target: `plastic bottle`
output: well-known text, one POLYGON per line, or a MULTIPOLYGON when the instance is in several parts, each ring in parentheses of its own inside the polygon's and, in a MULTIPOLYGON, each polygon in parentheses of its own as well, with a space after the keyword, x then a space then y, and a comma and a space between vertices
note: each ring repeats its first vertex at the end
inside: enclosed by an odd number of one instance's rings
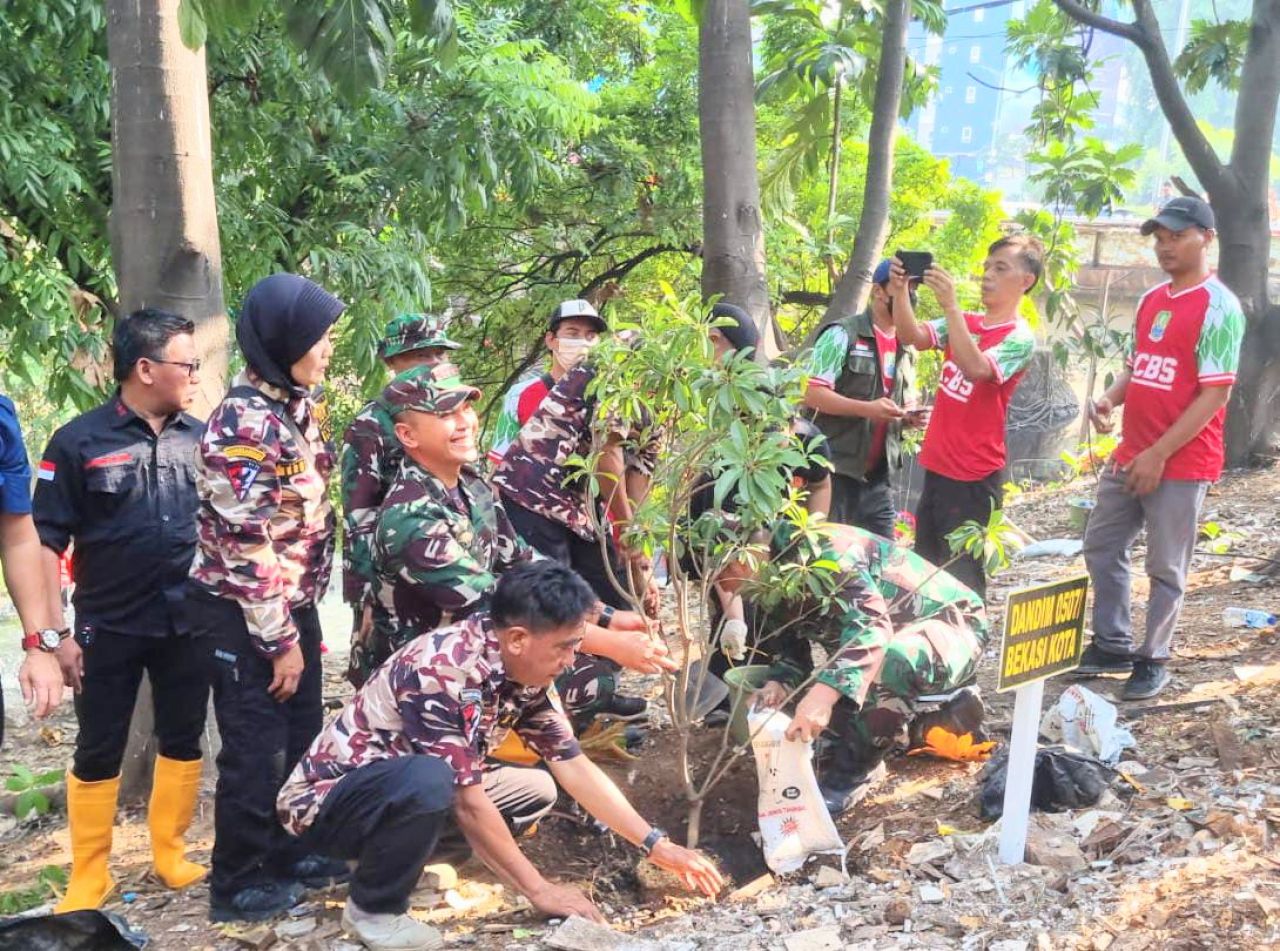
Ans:
POLYGON ((1241 627, 1259 629, 1271 627, 1277 624, 1277 616, 1266 611, 1239 607, 1229 607, 1223 610, 1223 622, 1229 627, 1241 627))

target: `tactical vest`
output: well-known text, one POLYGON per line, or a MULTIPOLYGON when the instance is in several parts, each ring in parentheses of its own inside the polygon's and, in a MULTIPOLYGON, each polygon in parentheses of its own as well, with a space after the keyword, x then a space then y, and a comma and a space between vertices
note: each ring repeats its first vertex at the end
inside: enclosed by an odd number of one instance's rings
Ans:
MULTIPOLYGON (((909 353, 900 341, 897 346, 896 365, 892 393, 885 393, 874 329, 869 309, 858 314, 828 321, 822 327, 819 335, 831 326, 841 325, 849 336, 849 345, 844 363, 833 390, 843 397, 865 401, 872 401, 888 395, 901 406, 914 369, 909 353)), ((815 412, 812 419, 829 441, 835 473, 863 481, 867 476, 867 460, 872 446, 874 422, 864 417, 838 416, 815 412)), ((895 423, 888 426, 885 447, 885 457, 891 471, 901 467, 901 424, 895 423)))

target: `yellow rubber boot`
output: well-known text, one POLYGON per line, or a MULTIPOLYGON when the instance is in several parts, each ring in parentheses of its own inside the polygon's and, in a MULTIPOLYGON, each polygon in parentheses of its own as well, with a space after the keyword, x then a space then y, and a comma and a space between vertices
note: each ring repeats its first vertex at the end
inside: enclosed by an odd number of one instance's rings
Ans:
POLYGON ((57 913, 98 908, 115 886, 108 869, 120 782, 119 777, 95 782, 83 782, 67 771, 67 801, 72 853, 72 870, 65 895, 55 908, 57 913))
POLYGON ((152 792, 149 803, 148 818, 155 871, 164 884, 173 889, 181 889, 202 880, 208 872, 205 868, 186 859, 184 836, 192 820, 198 795, 202 766, 202 760, 180 761, 156 756, 152 792))

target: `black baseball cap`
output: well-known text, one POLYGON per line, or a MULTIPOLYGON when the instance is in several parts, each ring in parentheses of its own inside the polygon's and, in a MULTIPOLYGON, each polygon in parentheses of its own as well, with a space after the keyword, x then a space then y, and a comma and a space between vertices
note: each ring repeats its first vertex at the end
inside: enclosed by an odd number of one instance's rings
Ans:
POLYGON ((759 346, 759 333, 750 315, 743 309, 735 305, 721 301, 712 306, 712 315, 716 318, 728 318, 734 322, 713 327, 730 342, 736 351, 741 351, 759 346))
POLYGON ((574 318, 588 320, 600 334, 607 331, 607 325, 594 306, 588 301, 584 299, 574 299, 561 302, 553 311, 548 321, 548 331, 554 333, 562 321, 574 318))
POLYGON ((1191 227, 1197 227, 1203 229, 1215 229, 1215 215, 1210 205, 1202 199, 1189 196, 1179 196, 1168 201, 1153 218, 1147 220, 1141 225, 1140 232, 1143 236, 1148 236, 1158 227, 1163 227, 1173 231, 1181 231, 1191 227))

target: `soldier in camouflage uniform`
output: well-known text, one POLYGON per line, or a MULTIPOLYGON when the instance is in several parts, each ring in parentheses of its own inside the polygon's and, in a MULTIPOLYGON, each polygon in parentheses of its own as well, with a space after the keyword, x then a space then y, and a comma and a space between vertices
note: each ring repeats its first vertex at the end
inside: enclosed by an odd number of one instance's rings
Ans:
MULTIPOLYGON (((343 504, 343 600, 353 608, 353 618, 350 678, 357 687, 368 673, 362 659, 368 655, 372 623, 374 573, 369 544, 378 509, 398 471, 403 454, 393 429, 395 421, 379 399, 369 401, 355 417, 345 432, 339 459, 341 495, 343 504)), ((439 317, 416 313, 402 314, 388 323, 378 353, 394 376, 420 366, 432 366, 447 361, 449 352, 461 346, 446 335, 444 321, 439 317)))
MULTIPOLYGON (((360 658, 351 662, 365 677, 397 649, 423 632, 452 623, 485 605, 499 574, 538 557, 514 530, 500 502, 475 470, 477 421, 472 404, 481 391, 463 384, 452 364, 410 370, 393 380, 379 401, 391 418, 405 457, 377 517, 370 544, 375 565, 373 634, 360 658)), ((648 674, 676 668, 661 642, 648 637, 644 620, 633 612, 608 612, 601 605, 592 615, 584 651, 557 683, 576 722, 583 725, 595 712, 610 705, 617 663, 648 674), (611 630, 598 626, 603 619, 611 630)))
POLYGON ((203 638, 221 741, 210 890, 211 919, 219 921, 262 919, 289 908, 301 894, 301 883, 321 884, 346 871, 344 866, 300 853, 275 820, 274 801, 282 781, 322 726, 321 632, 316 606, 328 586, 334 547, 335 519, 326 488, 335 460, 325 404, 320 388, 332 349, 329 330, 344 308, 343 303, 310 281, 294 275, 277 274, 260 281, 246 296, 235 332, 248 366, 210 417, 197 454, 197 544, 187 608, 194 634, 203 638))
MULTIPOLYGON (((973 679, 989 633, 983 601, 975 592, 905 548, 857 527, 831 524, 829 536, 816 543, 808 538, 796 538, 789 523, 775 532, 770 556, 809 564, 825 558, 837 563, 832 596, 845 604, 784 603, 771 613, 776 639, 766 638, 761 646, 772 649, 775 659, 759 702, 773 707, 811 675, 810 642, 819 644, 830 658, 798 702, 787 737, 811 741, 829 727, 834 736, 829 760, 822 770, 819 784, 829 810, 838 815, 861 799, 874 779, 883 774, 883 759, 893 749, 918 744, 923 724, 911 729, 919 696, 955 691, 973 679)), ((975 691, 963 690, 931 717, 930 725, 941 725, 953 732, 977 732, 981 726, 981 701, 975 691)), ((753 573, 745 564, 726 567, 721 583, 733 589, 753 573)))
POLYGON ((528 826, 555 804, 557 783, 602 822, 688 886, 714 897, 723 882, 705 857, 676 845, 637 813, 603 772, 583 756, 551 685, 583 640, 585 620, 597 601, 586 583, 565 567, 545 560, 515 567, 499 580, 488 611, 416 638, 389 659, 315 741, 280 792, 277 811, 286 828, 326 854, 357 861, 343 923, 371 948, 425 948, 441 946, 440 935, 406 914, 410 896, 443 830, 454 823, 499 878, 515 886, 541 914, 561 917, 572 914, 603 921, 593 902, 575 888, 548 883, 521 853, 509 827, 528 826), (489 756, 513 730, 546 759, 548 771, 501 765, 489 756))

